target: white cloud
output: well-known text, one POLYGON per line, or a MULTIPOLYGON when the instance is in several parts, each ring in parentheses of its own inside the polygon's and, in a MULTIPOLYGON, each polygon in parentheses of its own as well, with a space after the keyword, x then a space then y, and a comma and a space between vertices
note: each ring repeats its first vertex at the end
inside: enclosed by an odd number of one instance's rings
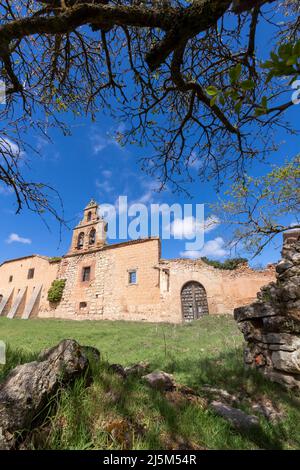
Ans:
POLYGON ((92 146, 92 150, 94 154, 98 154, 99 153, 111 144, 113 143, 112 139, 107 136, 104 136, 98 133, 93 133, 93 134, 90 138, 92 146))
POLYGON ((112 184, 107 180, 99 181, 97 178, 96 182, 96 186, 101 192, 106 193, 112 193, 114 190, 114 188, 112 184))
POLYGON ((93 128, 90 137, 90 141, 92 146, 92 150, 95 155, 99 153, 111 145, 115 146, 124 151, 124 148, 119 144, 117 140, 120 135, 124 133, 126 126, 122 121, 116 129, 112 128, 107 132, 103 133, 98 131, 97 129, 93 128))
POLYGON ((137 204, 135 203, 146 204, 152 204, 155 199, 155 195, 156 197, 160 188, 160 186, 158 182, 141 179, 141 185, 144 192, 141 195, 131 202, 131 204, 137 204))
POLYGON ((193 259, 201 257, 222 258, 229 254, 229 250, 225 246, 225 242, 222 237, 217 237, 216 239, 210 240, 206 242, 201 250, 197 251, 185 251, 180 253, 180 256, 188 258, 193 258, 193 259))
POLYGON ((103 169, 102 174, 103 177, 108 179, 111 178, 112 174, 112 171, 108 170, 104 170, 103 169))
POLYGON ((1 152, 5 153, 6 154, 11 154, 16 156, 18 155, 22 155, 23 153, 22 151, 21 153, 19 146, 8 138, 6 137, 0 137, 0 144, 1 152))
POLYGON ((15 233, 11 233, 6 241, 6 243, 10 244, 15 242, 25 244, 31 244, 32 242, 32 240, 28 238, 24 238, 19 236, 19 235, 15 233))
POLYGON ((11 187, 6 186, 2 185, 0 185, 0 195, 4 195, 5 196, 9 195, 13 193, 13 188, 11 187))
POLYGON ((196 236, 196 233, 203 231, 207 233, 217 228, 221 221, 216 216, 212 215, 207 218, 204 222, 198 222, 194 216, 190 216, 183 218, 178 218, 173 221, 170 226, 172 235, 179 238, 191 238, 196 236))

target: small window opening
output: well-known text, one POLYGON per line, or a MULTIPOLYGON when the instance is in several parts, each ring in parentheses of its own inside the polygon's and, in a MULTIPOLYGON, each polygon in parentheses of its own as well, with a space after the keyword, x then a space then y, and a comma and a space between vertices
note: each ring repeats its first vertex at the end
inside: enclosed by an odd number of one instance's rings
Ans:
POLYGON ((90 245, 95 244, 96 236, 96 231, 97 230, 93 229, 90 231, 89 238, 89 243, 90 245))
POLYGON ((77 248, 79 249, 83 248, 84 242, 84 234, 85 233, 81 232, 78 237, 77 248))
POLYGON ((129 274, 129 284, 136 284, 137 282, 137 274, 135 270, 130 270, 128 274, 129 274))
POLYGON ((82 271, 82 280, 83 282, 88 281, 90 280, 90 276, 91 268, 89 267, 84 267, 82 271))
POLYGON ((34 277, 34 270, 35 272, 34 268, 30 268, 28 271, 27 279, 33 279, 34 277))

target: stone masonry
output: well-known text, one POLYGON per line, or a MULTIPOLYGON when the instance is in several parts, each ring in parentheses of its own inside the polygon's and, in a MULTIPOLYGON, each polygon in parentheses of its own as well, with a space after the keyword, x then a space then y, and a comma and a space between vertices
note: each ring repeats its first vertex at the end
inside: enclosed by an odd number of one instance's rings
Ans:
POLYGON ((43 318, 59 318, 79 320, 124 320, 179 323, 200 317, 205 314, 232 314, 234 308, 253 301, 258 290, 275 278, 275 271, 272 265, 260 271, 250 269, 247 264, 241 265, 234 271, 219 270, 209 265, 200 258, 195 260, 185 259, 161 259, 161 240, 155 237, 110 244, 106 242, 106 221, 99 216, 98 204, 93 200, 84 208, 83 218, 74 229, 69 251, 61 258, 52 258, 36 255, 5 261, 0 267, 0 315, 10 318, 20 317, 25 319, 37 316, 43 318), (54 303, 48 301, 48 291, 54 279, 65 279, 65 285, 61 301, 54 303))
POLYGON ((234 312, 234 316, 245 338, 246 342, 244 359, 246 364, 257 369, 274 381, 278 382, 287 387, 300 389, 300 231, 294 230, 285 234, 281 260, 276 267, 276 281, 264 286, 257 295, 257 300, 248 306, 236 308, 234 312))

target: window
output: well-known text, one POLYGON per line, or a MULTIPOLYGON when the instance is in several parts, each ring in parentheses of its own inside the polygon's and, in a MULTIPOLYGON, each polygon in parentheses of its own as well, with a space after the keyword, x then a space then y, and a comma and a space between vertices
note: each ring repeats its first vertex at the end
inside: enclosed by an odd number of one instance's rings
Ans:
POLYGON ((9 277, 9 282, 12 282, 13 281, 13 277, 11 274, 9 277))
POLYGON ((35 272, 34 268, 30 268, 28 271, 27 279, 33 279, 34 277, 34 270, 35 272))
POLYGON ((89 211, 87 215, 87 220, 88 222, 91 221, 92 215, 91 211, 89 211))
POLYGON ((84 267, 82 271, 82 281, 85 282, 90 280, 90 276, 91 268, 89 267, 84 267))
POLYGON ((132 270, 128 272, 129 276, 129 284, 136 284, 137 282, 137 274, 135 270, 132 270))
POLYGON ((80 302, 79 305, 79 309, 83 309, 87 307, 87 302, 80 302))
POLYGON ((89 243, 90 245, 95 244, 96 236, 96 231, 97 230, 93 229, 90 231, 89 238, 89 243))
POLYGON ((77 248, 79 249, 83 248, 84 242, 84 234, 85 233, 81 232, 78 237, 77 248))

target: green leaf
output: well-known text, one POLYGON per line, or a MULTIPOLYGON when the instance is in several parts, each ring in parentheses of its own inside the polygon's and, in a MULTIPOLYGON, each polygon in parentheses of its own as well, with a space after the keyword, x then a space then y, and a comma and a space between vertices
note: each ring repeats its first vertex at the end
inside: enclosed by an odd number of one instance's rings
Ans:
POLYGON ((242 70, 242 66, 241 64, 237 64, 236 66, 230 69, 229 74, 230 79, 232 84, 236 83, 240 77, 242 70))
POLYGON ((255 88, 255 83, 251 80, 249 79, 244 81, 240 84, 242 89, 245 90, 250 90, 254 88, 255 88))
POLYGON ((289 66, 293 65, 297 63, 298 57, 295 55, 291 57, 286 61, 286 65, 289 66))
POLYGON ((263 63, 261 65, 262 68, 266 68, 268 69, 273 67, 274 65, 274 63, 272 61, 268 60, 263 63))
POLYGON ((266 79, 266 84, 268 84, 274 76, 274 72, 272 71, 270 71, 267 76, 266 79))
POLYGON ((279 57, 285 61, 293 54, 293 45, 290 43, 286 43, 288 44, 284 44, 279 47, 278 52, 279 57))
POLYGON ((266 110, 264 108, 260 107, 259 107, 255 109, 255 116, 260 116, 266 114, 266 110))
POLYGON ((208 86, 206 89, 207 94, 210 96, 214 96, 218 94, 219 92, 219 90, 214 86, 208 86))
POLYGON ((237 103, 234 108, 236 113, 239 114, 240 114, 241 109, 242 107, 242 103, 241 101, 237 103))
POLYGON ((221 94, 219 98, 220 103, 221 105, 225 105, 225 99, 223 94, 221 94))
POLYGON ((263 108, 267 108, 267 97, 265 96, 264 95, 261 101, 261 104, 263 108))
POLYGON ((294 45, 293 52, 293 53, 299 57, 300 55, 300 41, 299 41, 294 45))
POLYGON ((218 95, 215 95, 210 101, 210 105, 211 107, 215 105, 216 103, 216 101, 218 97, 218 95))

